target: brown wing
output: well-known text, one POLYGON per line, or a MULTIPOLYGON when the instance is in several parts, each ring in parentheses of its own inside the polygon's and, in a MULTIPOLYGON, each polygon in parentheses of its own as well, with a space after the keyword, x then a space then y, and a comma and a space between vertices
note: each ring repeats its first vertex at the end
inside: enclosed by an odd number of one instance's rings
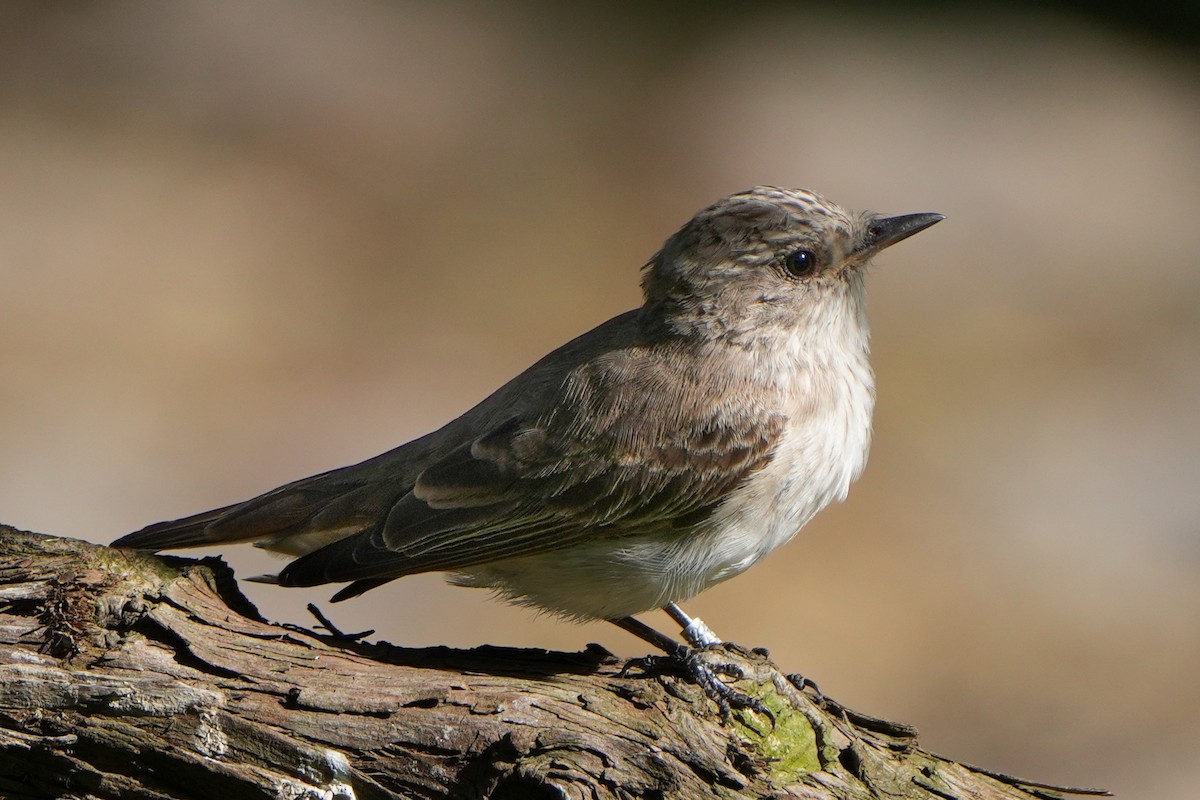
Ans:
POLYGON ((337 595, 339 600, 408 573, 462 569, 480 563, 560 549, 586 537, 635 535, 646 531, 689 527, 707 516, 729 492, 767 461, 786 421, 781 416, 742 407, 732 411, 717 387, 703 386, 656 364, 631 375, 628 363, 602 365, 573 373, 548 413, 533 421, 514 418, 447 454, 420 473, 411 492, 398 501, 381 525, 325 547, 290 564, 279 575, 284 585, 314 585, 327 582, 360 581, 337 595))

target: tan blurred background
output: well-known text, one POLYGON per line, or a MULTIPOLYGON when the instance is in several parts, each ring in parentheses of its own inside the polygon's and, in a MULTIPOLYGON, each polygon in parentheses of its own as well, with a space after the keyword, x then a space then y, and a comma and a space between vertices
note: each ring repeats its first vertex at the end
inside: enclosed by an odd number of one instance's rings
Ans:
MULTIPOLYGON (((366 458, 444 423, 555 345, 638 303, 639 267, 681 222, 719 196, 762 182, 814 188, 848 207, 946 213, 948 222, 886 254, 873 274, 872 299, 879 400, 872 464, 846 504, 827 511, 784 551, 688 605, 727 638, 769 649, 851 707, 918 725, 925 745, 958 758, 1039 779, 1106 786, 1126 797, 1193 798, 1200 775, 1200 101, 1198 63, 1187 36, 1168 42, 1091 17, 940 4, 884 13, 865 4, 837 13, 812 6, 631 5, 238 3, 8 4, 0 20, 0 522, 104 543, 142 525, 247 498, 289 480, 366 458)), ((626 655, 646 648, 612 626, 562 624, 420 575, 329 610, 348 629, 371 626, 396 644, 504 644, 576 649, 593 640, 626 655)), ((330 594, 246 586, 268 617, 308 623, 303 603, 330 594)), ((243 577, 278 565, 245 547, 227 555, 243 577)))

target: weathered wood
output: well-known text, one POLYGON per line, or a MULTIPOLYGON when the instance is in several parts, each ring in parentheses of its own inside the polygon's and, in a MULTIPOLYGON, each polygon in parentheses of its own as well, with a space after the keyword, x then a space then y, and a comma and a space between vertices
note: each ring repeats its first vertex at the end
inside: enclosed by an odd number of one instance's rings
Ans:
POLYGON ((832 702, 799 690, 762 655, 731 648, 710 653, 744 671, 736 686, 763 700, 776 720, 737 711, 726 725, 698 688, 671 674, 635 669, 622 676, 620 663, 596 644, 576 654, 492 647, 463 650, 354 643, 263 620, 237 589, 231 572, 222 561, 152 557, 0 527, 0 796, 7 798, 581 798, 1022 798, 1054 796, 1044 786, 992 774, 921 751, 910 728, 853 713, 832 702))

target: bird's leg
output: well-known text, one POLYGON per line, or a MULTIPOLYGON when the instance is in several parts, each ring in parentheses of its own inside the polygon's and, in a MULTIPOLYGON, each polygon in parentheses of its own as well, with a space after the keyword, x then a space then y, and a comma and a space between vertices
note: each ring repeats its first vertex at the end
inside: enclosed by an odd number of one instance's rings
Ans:
POLYGON ((631 616, 610 620, 614 624, 632 634, 656 647, 674 658, 678 657, 679 651, 688 649, 682 644, 631 616))
MULTIPOLYGON (((609 621, 668 654, 671 660, 701 687, 705 693, 719 707, 723 721, 728 720, 732 709, 752 709, 773 719, 773 715, 760 700, 732 688, 718 677, 718 671, 739 679, 745 675, 733 664, 723 664, 709 665, 701 656, 698 650, 680 643, 632 617, 625 617, 609 621)), ((644 664, 653 663, 652 658, 633 660, 644 664)))
POLYGON ((700 648, 721 643, 721 639, 699 618, 693 618, 688 615, 674 602, 670 602, 661 609, 671 616, 681 627, 681 636, 694 647, 700 648))

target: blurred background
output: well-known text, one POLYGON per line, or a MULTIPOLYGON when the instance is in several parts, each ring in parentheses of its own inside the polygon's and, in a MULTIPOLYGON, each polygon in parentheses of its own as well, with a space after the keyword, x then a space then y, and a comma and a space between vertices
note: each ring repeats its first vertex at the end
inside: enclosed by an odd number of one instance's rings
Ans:
MULTIPOLYGON (((364 459, 443 424, 556 345, 639 303, 639 268, 690 214, 721 196, 761 182, 813 188, 847 207, 893 213, 941 211, 949 220, 881 257, 871 280, 879 397, 872 463, 846 504, 827 510, 788 548, 687 605, 726 638, 762 647, 851 707, 917 725, 931 750, 1034 779, 1105 786, 1126 797, 1191 798, 1200 779, 1200 100, 1195 6, 1150 2, 1138 13, 1118 4, 847 4, 259 3, 13 3, 0 13, 0 522, 103 543, 146 524, 242 500, 295 478, 364 459)), ((647 648, 613 626, 563 624, 418 575, 327 611, 348 631, 369 626, 398 645, 498 643, 575 650, 594 640, 625 656, 647 648)), ((267 617, 310 624, 302 604, 330 593, 245 586, 267 617)), ((279 567, 268 556, 243 547, 226 553, 242 577, 279 567)))

